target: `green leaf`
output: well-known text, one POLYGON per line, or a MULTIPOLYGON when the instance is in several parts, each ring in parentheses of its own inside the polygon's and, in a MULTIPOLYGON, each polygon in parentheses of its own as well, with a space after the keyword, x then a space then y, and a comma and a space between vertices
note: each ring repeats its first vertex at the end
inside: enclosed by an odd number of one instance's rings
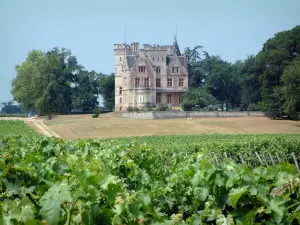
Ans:
POLYGON ((229 205, 230 205, 235 208, 237 203, 241 196, 247 192, 247 187, 243 187, 239 188, 233 189, 229 192, 229 205))
POLYGON ((138 203, 132 202, 134 203, 129 204, 128 207, 130 213, 136 217, 138 217, 140 213, 139 208, 140 208, 138 203))
POLYGON ((26 220, 32 219, 34 218, 34 214, 33 209, 31 205, 25 205, 27 206, 23 206, 21 211, 20 216, 23 222, 28 221, 26 220))
POLYGON ((283 217, 284 213, 285 205, 284 207, 285 200, 276 199, 272 198, 269 203, 269 207, 268 207, 271 211, 272 216, 274 221, 278 224, 280 223, 283 217))
POLYGON ((254 223, 255 216, 255 212, 253 211, 248 212, 247 214, 243 215, 243 217, 237 219, 236 222, 237 225, 253 225, 254 223))
POLYGON ((143 194, 141 197, 142 200, 145 205, 149 205, 151 202, 151 197, 147 194, 143 194))
POLYGON ((219 225, 233 225, 234 223, 234 221, 232 215, 229 214, 226 218, 222 213, 221 215, 219 215, 216 221, 216 224, 219 225))
POLYGON ((120 185, 115 184, 111 183, 108 185, 107 196, 108 200, 111 204, 115 203, 116 196, 119 191, 120 193, 121 188, 120 185))
POLYGON ((194 186, 198 186, 199 182, 200 184, 201 178, 201 173, 202 172, 198 171, 191 180, 192 185, 194 186))
POLYGON ((200 201, 205 201, 207 198, 209 194, 209 190, 208 189, 203 187, 204 188, 196 187, 194 190, 194 195, 198 198, 199 198, 200 201))
POLYGON ((71 202, 72 200, 68 185, 63 183, 59 184, 56 184, 51 187, 41 198, 40 200, 40 204, 42 207, 40 211, 40 213, 47 222, 52 225, 56 225, 60 219, 62 210, 61 208, 61 204, 65 202, 71 202))
POLYGON ((43 225, 43 223, 41 221, 33 219, 29 219, 31 220, 27 220, 24 224, 25 225, 43 225))

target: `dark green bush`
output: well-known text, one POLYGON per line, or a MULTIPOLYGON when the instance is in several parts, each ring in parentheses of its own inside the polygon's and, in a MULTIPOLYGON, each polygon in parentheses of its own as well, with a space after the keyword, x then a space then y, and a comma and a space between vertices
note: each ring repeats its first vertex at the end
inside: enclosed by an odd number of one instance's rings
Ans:
POLYGON ((255 104, 251 103, 253 104, 249 104, 247 110, 248 111, 260 111, 260 109, 259 105, 255 104))
POLYGON ((129 106, 129 108, 128 106, 126 110, 129 112, 133 112, 140 111, 140 109, 136 107, 133 107, 129 106))
POLYGON ((193 107, 193 104, 189 101, 187 100, 183 102, 182 105, 182 110, 185 111, 192 111, 193 107))
POLYGON ((100 113, 100 111, 97 107, 94 111, 94 114, 91 116, 94 118, 98 118, 100 113))
POLYGON ((162 104, 158 106, 155 108, 155 111, 165 111, 169 110, 169 109, 168 105, 164 104, 162 104))

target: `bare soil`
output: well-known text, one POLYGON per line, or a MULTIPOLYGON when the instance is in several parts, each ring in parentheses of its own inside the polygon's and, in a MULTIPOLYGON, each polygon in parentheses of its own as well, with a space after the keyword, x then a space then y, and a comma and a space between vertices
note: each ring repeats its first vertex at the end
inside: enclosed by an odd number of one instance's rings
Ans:
POLYGON ((76 115, 54 116, 52 120, 44 120, 44 124, 48 127, 50 131, 65 139, 88 138, 103 138, 133 136, 164 135, 179 134, 190 134, 213 133, 243 133, 248 134, 253 133, 259 133, 263 134, 268 133, 300 133, 300 122, 285 120, 272 120, 267 118, 255 117, 225 118, 170 119, 158 120, 147 120, 128 118, 123 118, 121 113, 113 112, 115 113, 102 114, 97 118, 92 118, 92 115, 76 115))

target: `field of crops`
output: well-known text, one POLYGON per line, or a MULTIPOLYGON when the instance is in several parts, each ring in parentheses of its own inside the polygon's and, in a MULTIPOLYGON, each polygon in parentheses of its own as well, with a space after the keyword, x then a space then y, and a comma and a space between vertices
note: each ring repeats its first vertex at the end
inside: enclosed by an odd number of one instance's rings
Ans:
POLYGON ((39 137, 0 138, 0 180, 2 188, 0 194, 0 224, 47 224, 51 225, 64 224, 203 224, 300 224, 300 178, 290 153, 300 156, 300 135, 199 135, 197 136, 166 136, 96 140, 65 141, 60 139, 39 137), (262 163, 255 157, 256 152, 263 158, 262 163), (269 155, 273 155, 276 166, 272 165, 269 155), (245 163, 241 164, 239 155, 244 157, 245 163), (282 162, 279 163, 277 155, 282 162))
POLYGON ((1 120, 0 118, 0 137, 16 136, 17 135, 26 136, 30 136, 37 135, 35 131, 23 121, 21 120, 1 120))

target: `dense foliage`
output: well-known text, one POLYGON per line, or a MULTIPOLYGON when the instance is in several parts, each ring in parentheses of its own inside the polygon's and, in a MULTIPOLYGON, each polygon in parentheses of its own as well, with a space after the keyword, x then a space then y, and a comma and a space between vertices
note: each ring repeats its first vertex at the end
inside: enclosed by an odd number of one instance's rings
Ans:
MULTIPOLYGON (((218 102, 223 110, 229 110, 235 108, 242 110, 256 110, 261 109, 271 117, 278 117, 287 116, 293 119, 299 119, 300 107, 299 75, 300 33, 300 26, 297 26, 290 30, 278 33, 264 43, 262 50, 255 56, 250 56, 244 61, 239 60, 234 63, 230 63, 223 60, 218 56, 212 56, 203 50, 203 56, 198 52, 202 47, 198 46, 191 51, 187 51, 189 58, 189 84, 190 88, 210 90, 210 92, 218 102)), ((193 99, 191 96, 185 95, 185 102, 191 103, 193 99)), ((215 104, 212 100, 211 105, 215 104)))
POLYGON ((257 167, 255 162, 248 161, 249 165, 236 164, 238 153, 259 151, 259 153, 277 152, 282 160, 291 161, 288 155, 293 151, 298 155, 300 151, 299 137, 295 135, 269 135, 265 136, 253 135, 202 135, 181 137, 177 136, 131 138, 100 140, 81 140, 69 142, 53 138, 5 138, 0 140, 0 199, 0 224, 40 224, 43 219, 50 225, 63 224, 300 224, 299 191, 300 180, 295 165, 280 162, 277 166, 257 167), (217 165, 211 155, 212 149, 218 154, 225 152, 232 155, 233 160, 225 160, 217 165), (178 148, 172 148, 184 140, 178 148), (189 142, 195 139, 195 143, 189 142))
POLYGON ((23 109, 18 105, 13 104, 13 102, 11 101, 6 102, 0 103, 0 105, 2 108, 0 112, 0 117, 1 115, 2 114, 19 114, 23 113, 23 109))
POLYGON ((35 131, 23 121, 19 120, 1 120, 0 118, 0 137, 14 136, 18 135, 23 136, 33 136, 37 135, 35 131))
POLYGON ((99 92, 102 96, 103 98, 104 107, 105 107, 109 110, 114 110, 115 100, 115 76, 112 72, 112 74, 106 76, 106 75, 101 74, 101 78, 99 84, 99 92))
POLYGON ((77 62, 77 58, 71 54, 70 50, 54 48, 54 49, 46 52, 35 50, 29 52, 26 61, 16 67, 17 76, 12 82, 12 93, 15 100, 20 103, 23 108, 37 112, 41 114, 48 114, 50 119, 52 113, 63 114, 70 113, 72 109, 87 111, 91 111, 98 106, 98 96, 100 93, 104 96, 106 106, 107 104, 106 94, 107 90, 104 90, 103 83, 105 83, 110 90, 109 94, 114 86, 108 79, 114 75, 108 76, 109 78, 102 74, 98 74, 94 71, 90 72, 77 62), (100 92, 100 86, 102 89, 100 92))

